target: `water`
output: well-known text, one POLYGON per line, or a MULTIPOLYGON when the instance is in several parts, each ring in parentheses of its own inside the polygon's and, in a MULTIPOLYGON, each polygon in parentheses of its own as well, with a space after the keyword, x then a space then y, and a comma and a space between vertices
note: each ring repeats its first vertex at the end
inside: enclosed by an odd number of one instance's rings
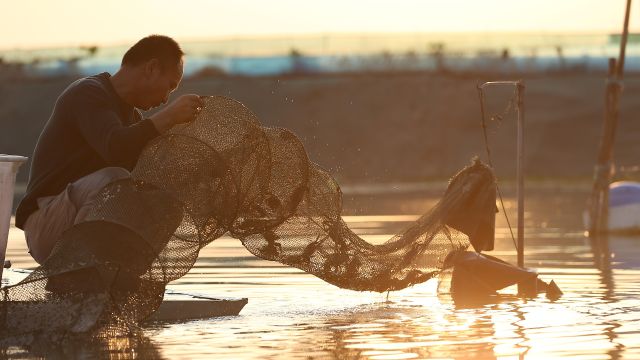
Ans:
MULTIPOLYGON (((514 297, 515 289, 510 288, 485 303, 465 306, 455 304, 448 295, 437 295, 435 281, 390 294, 387 302, 386 294, 362 293, 339 289, 297 270, 253 257, 234 239, 219 239, 204 249, 191 272, 171 285, 174 289, 199 292, 217 296, 247 297, 250 301, 238 316, 174 323, 146 324, 144 343, 133 346, 124 339, 114 340, 110 355, 121 358, 218 359, 264 358, 269 359, 300 359, 323 358, 356 359, 397 359, 420 358, 449 359, 547 359, 567 357, 586 359, 632 359, 640 357, 640 286, 637 280, 640 275, 640 238, 610 237, 607 242, 593 243, 583 235, 581 215, 586 191, 541 189, 527 192, 526 233, 526 266, 537 269, 544 280, 554 279, 565 293, 558 301, 551 301, 543 295, 530 299, 514 297)), ((431 194, 413 193, 373 196, 363 195, 347 198, 345 210, 349 226, 371 242, 382 241, 394 234, 417 214, 431 206, 437 197, 431 194)), ((7 257, 17 267, 33 267, 33 263, 25 252, 22 232, 12 227, 7 257)), ((495 255, 514 263, 516 254, 503 217, 499 215, 495 255)), ((59 350, 65 357, 87 355, 77 348, 59 350)), ((15 350, 10 357, 29 357, 34 355, 22 350, 15 350)), ((507 197, 508 212, 514 211, 513 198, 507 197)))

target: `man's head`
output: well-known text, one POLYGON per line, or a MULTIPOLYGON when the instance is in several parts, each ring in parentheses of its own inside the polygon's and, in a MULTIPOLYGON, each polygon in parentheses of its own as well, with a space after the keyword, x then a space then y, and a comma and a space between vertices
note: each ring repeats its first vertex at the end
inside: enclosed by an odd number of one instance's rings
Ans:
POLYGON ((183 69, 183 52, 178 44, 170 37, 158 35, 151 35, 140 40, 127 51, 123 57, 121 67, 132 72, 135 78, 135 94, 132 105, 138 108, 146 110, 166 103, 171 92, 176 89, 182 79, 183 69))

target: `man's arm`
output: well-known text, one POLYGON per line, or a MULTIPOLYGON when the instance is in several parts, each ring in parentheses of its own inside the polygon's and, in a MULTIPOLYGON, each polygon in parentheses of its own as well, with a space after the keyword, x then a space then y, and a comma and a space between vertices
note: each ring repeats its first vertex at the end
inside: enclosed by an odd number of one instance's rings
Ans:
POLYGON ((88 144, 111 166, 118 166, 132 169, 145 145, 159 134, 151 120, 146 119, 129 126, 124 126, 115 110, 103 90, 97 87, 88 87, 76 94, 76 100, 66 104, 71 107, 77 127, 88 144))
POLYGON ((80 98, 72 104, 77 126, 88 143, 110 166, 119 166, 131 169, 135 164, 143 148, 149 141, 177 124, 187 122, 194 119, 202 105, 202 101, 198 95, 183 95, 150 118, 142 120, 130 126, 124 126, 108 98, 100 87, 87 87, 76 95, 80 98))
POLYGON ((189 94, 180 96, 174 101, 163 109, 153 115, 150 119, 159 133, 163 133, 175 125, 193 120, 204 104, 198 95, 189 94))

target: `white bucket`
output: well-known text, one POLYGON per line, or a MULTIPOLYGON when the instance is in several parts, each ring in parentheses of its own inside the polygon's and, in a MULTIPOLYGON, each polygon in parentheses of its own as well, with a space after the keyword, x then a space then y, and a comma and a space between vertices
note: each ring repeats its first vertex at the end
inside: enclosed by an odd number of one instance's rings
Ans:
POLYGON ((5 257, 7 246, 13 201, 16 174, 20 165, 27 161, 26 157, 10 155, 0 154, 0 279, 4 265, 5 257))

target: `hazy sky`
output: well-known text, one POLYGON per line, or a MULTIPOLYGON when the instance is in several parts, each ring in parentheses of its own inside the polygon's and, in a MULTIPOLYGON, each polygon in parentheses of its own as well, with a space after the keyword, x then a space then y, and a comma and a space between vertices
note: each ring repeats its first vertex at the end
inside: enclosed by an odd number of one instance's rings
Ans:
MULTIPOLYGON (((151 33, 167 34, 181 40, 199 38, 285 34, 299 34, 385 32, 456 32, 479 31, 592 32, 620 32, 626 0, 315 0, 104 0, 0 0, 0 48, 27 48, 45 46, 129 43, 151 33)), ((640 1, 636 0, 632 10, 631 30, 640 31, 640 1)))

